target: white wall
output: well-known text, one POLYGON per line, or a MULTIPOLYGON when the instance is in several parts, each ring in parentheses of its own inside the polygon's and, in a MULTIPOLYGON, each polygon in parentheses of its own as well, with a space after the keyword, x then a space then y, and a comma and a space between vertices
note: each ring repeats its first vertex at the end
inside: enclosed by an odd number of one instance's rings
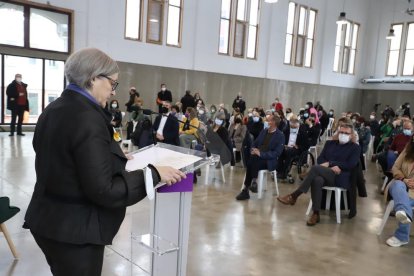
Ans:
MULTIPOLYGON (((283 65, 286 26, 287 22, 288 0, 281 0, 276 4, 262 3, 259 30, 258 56, 257 60, 242 59, 218 54, 219 28, 221 0, 184 0, 182 47, 178 48, 133 41, 124 39, 125 0, 74 0, 70 1, 60 0, 51 0, 52 5, 73 9, 75 13, 75 50, 88 46, 99 47, 117 60, 125 62, 193 70, 299 82, 333 86, 366 89, 370 87, 378 89, 378 86, 361 85, 360 79, 367 76, 384 77, 387 42, 384 38, 388 31, 392 17, 393 4, 396 4, 396 19, 407 21, 414 19, 399 12, 407 7, 406 0, 298 0, 294 2, 310 6, 318 10, 313 68, 309 69, 283 65), (336 20, 343 7, 344 2, 347 18, 361 24, 358 47, 355 75, 346 75, 334 73, 332 69, 336 34, 336 20)), ((143 12, 147 11, 146 0, 143 12)), ((393 88, 402 89, 400 85, 393 88)), ((42 3, 47 1, 35 0, 42 3)), ((164 41, 166 29, 164 27, 164 41)))

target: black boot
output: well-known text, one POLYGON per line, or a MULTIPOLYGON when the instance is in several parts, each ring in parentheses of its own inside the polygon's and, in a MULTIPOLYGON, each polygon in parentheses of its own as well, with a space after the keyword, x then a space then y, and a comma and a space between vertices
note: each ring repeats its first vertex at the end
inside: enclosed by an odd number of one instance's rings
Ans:
POLYGON ((245 200, 250 199, 250 196, 247 188, 245 188, 239 193, 241 194, 237 195, 236 200, 245 200))

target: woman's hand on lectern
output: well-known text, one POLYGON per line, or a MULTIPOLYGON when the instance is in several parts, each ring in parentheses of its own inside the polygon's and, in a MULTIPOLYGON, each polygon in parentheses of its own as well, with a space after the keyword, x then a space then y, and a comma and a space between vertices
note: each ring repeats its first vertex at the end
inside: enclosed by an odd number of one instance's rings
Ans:
POLYGON ((171 185, 176 183, 180 181, 182 179, 186 178, 186 175, 182 172, 181 171, 171 167, 167 166, 155 166, 161 177, 161 182, 165 182, 167 185, 171 185))

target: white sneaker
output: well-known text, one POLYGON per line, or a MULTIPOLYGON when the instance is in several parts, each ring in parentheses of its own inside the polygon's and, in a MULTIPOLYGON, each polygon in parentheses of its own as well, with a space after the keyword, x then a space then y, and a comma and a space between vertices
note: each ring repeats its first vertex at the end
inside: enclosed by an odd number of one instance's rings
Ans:
POLYGON ((401 223, 404 224, 408 224, 412 222, 410 218, 408 217, 410 216, 407 216, 406 212, 402 210, 398 210, 400 211, 397 211, 395 215, 397 220, 401 223))
POLYGON ((387 245, 391 246, 392 247, 398 247, 408 244, 408 241, 406 242, 401 241, 397 238, 394 236, 393 236, 386 240, 387 245))

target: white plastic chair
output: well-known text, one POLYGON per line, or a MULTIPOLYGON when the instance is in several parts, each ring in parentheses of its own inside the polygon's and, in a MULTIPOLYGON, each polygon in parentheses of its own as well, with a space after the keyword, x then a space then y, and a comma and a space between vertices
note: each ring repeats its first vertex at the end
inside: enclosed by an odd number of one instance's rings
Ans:
MULTIPOLYGON (((346 195, 347 190, 343 188, 326 186, 322 188, 326 190, 327 190, 326 200, 326 204, 325 208, 326 210, 330 210, 331 196, 333 191, 335 192, 336 218, 338 224, 342 223, 341 222, 341 194, 343 191, 343 194, 345 210, 348 210, 348 208, 347 193, 346 195)), ((310 199, 310 200, 307 211, 306 210, 306 215, 309 215, 312 208, 312 199, 310 199)))
POLYGON ((310 151, 308 152, 314 151, 314 154, 315 162, 318 156, 317 147, 318 146, 311 146, 308 151, 310 151))
POLYGON ((267 174, 268 172, 272 174, 273 174, 274 178, 275 190, 275 195, 278 196, 279 196, 279 192, 277 178, 277 172, 276 170, 270 171, 266 170, 260 170, 258 174, 257 184, 258 186, 258 198, 261 199, 263 195, 263 191, 267 190, 267 174))
POLYGON ((381 188, 381 192, 384 192, 385 190, 386 185, 388 181, 388 177, 386 176, 385 176, 382 187, 381 188))
POLYGON ((332 130, 335 119, 333 118, 329 118, 329 122, 327 128, 325 132, 325 140, 329 139, 327 138, 330 137, 332 136, 332 130))
POLYGON ((394 200, 391 200, 388 204, 385 211, 381 224, 378 230, 377 235, 381 235, 382 232, 388 219, 391 212, 394 208, 394 200))

